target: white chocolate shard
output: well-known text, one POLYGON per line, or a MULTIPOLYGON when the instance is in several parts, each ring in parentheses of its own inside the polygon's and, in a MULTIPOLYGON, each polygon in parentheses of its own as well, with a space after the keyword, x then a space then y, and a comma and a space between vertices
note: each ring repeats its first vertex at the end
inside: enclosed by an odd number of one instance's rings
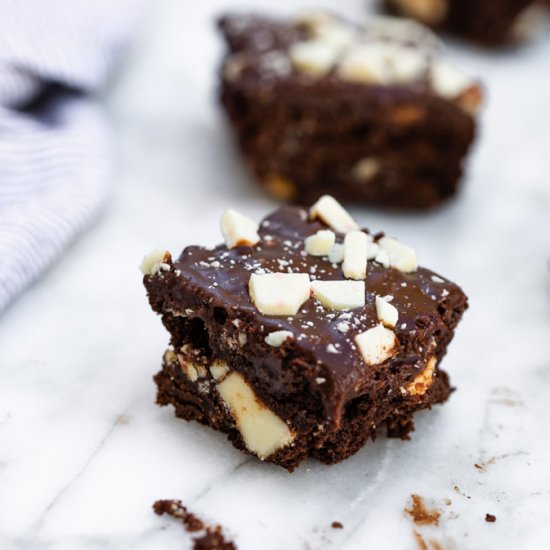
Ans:
POLYGON ((260 238, 258 234, 258 224, 249 218, 232 209, 228 209, 222 216, 220 224, 223 236, 228 249, 240 246, 253 246, 259 242, 260 238))
POLYGON ((313 256, 327 256, 331 251, 335 243, 335 233, 330 230, 320 230, 315 234, 310 236, 305 239, 305 249, 307 253, 313 256))
POLYGON ((427 363, 425 367, 420 374, 419 373, 410 384, 405 387, 406 391, 412 395, 424 395, 433 382, 433 377, 437 361, 435 356, 432 356, 427 363))
POLYGON ((385 84, 391 82, 391 69, 388 62, 388 58, 390 47, 383 43, 364 44, 353 47, 343 56, 338 65, 337 70, 338 76, 342 79, 348 81, 369 84, 385 84))
POLYGON ((350 25, 333 20, 332 22, 325 24, 321 24, 313 29, 316 39, 327 44, 339 54, 340 54, 352 45, 356 38, 356 31, 350 25))
POLYGON ((379 250, 378 254, 374 258, 376 262, 382 265, 386 269, 390 267, 390 257, 387 251, 385 250, 379 250))
POLYGON ((293 44, 289 50, 289 56, 294 67, 298 70, 307 74, 318 77, 322 76, 330 72, 335 65, 338 55, 338 50, 329 43, 322 40, 316 39, 293 44))
POLYGON ((363 32, 366 37, 393 42, 405 43, 420 47, 424 50, 438 50, 440 47, 439 39, 425 25, 418 23, 414 20, 401 17, 383 16, 370 16, 365 25, 363 32))
POLYGON ((290 430, 287 424, 263 403, 258 398, 250 386, 239 373, 233 372, 226 376, 224 380, 218 384, 217 388, 220 396, 228 407, 235 421, 237 427, 247 448, 261 459, 265 459, 278 450, 291 443, 295 436, 290 430))
POLYGON ((220 380, 224 378, 229 372, 229 366, 225 362, 220 360, 216 360, 210 367, 210 372, 212 376, 215 380, 220 380))
POLYGON ((391 268, 393 267, 405 273, 415 272, 418 268, 418 263, 414 249, 405 245, 390 237, 383 237, 378 242, 380 248, 388 254, 391 268))
POLYGON ((344 276, 349 279, 360 280, 366 278, 367 263, 369 239, 366 233, 359 231, 352 231, 346 234, 344 242, 344 258, 342 268, 344 276))
POLYGON ((378 256, 380 252, 380 248, 378 244, 373 242, 372 238, 369 234, 368 237, 370 237, 367 248, 367 260, 374 260, 378 256))
POLYGON ((144 275, 154 275, 162 270, 169 270, 170 266, 168 262, 171 260, 171 256, 168 251, 160 249, 155 249, 144 257, 139 267, 141 271, 144 275))
POLYGON ((328 260, 333 263, 337 264, 343 262, 344 256, 344 244, 336 243, 331 250, 328 255, 328 260))
POLYGON ((269 345, 273 347, 279 347, 288 339, 295 338, 292 332, 285 330, 279 330, 268 334, 265 338, 265 342, 269 345))
POLYGON ((394 355, 397 351, 399 343, 393 331, 386 328, 380 324, 356 336, 355 337, 355 342, 361 354, 366 365, 371 366, 379 365, 394 355))
POLYGON ((451 64, 444 60, 439 60, 432 64, 431 71, 431 83, 432 87, 437 94, 448 99, 456 99, 464 92, 473 85, 472 80, 451 64))
POLYGON ((249 281, 249 292, 252 300, 257 309, 262 313, 266 315, 282 316, 283 315, 295 315, 303 304, 310 296, 310 282, 308 274, 298 273, 271 273, 267 274, 252 274, 249 281))
POLYGON ((293 24, 297 26, 304 26, 314 31, 321 27, 334 24, 335 17, 330 11, 318 8, 313 9, 309 8, 299 10, 293 17, 293 24))
POLYGON ((324 195, 310 208, 310 219, 320 219, 333 230, 338 233, 347 233, 351 231, 359 229, 358 225, 348 212, 343 207, 343 206, 330 195, 324 195))
POLYGON ((391 65, 392 81, 397 82, 411 82, 419 79, 426 71, 428 67, 428 59, 425 53, 415 48, 396 48, 390 60, 391 65))
POLYGON ((311 283, 313 295, 325 308, 333 310, 348 310, 365 306, 365 281, 340 280, 330 281, 320 281, 318 280, 311 283))
POLYGON ((379 296, 376 296, 375 303, 376 311, 378 319, 385 327, 390 328, 394 328, 398 321, 399 314, 397 308, 390 303, 385 299, 379 296))
POLYGON ((367 182, 373 179, 380 171, 381 167, 381 163, 376 158, 370 157, 365 157, 357 162, 353 168, 352 173, 354 178, 361 182, 367 182))

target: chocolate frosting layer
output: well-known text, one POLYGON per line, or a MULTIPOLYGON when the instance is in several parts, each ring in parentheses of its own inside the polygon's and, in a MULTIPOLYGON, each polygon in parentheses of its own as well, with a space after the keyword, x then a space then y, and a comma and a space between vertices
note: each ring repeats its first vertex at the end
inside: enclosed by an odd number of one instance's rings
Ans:
POLYGON ((325 382, 322 386, 326 405, 332 416, 338 416, 346 402, 366 392, 381 369, 397 369, 403 381, 409 381, 423 369, 428 359, 435 354, 439 359, 452 336, 452 330, 458 320, 450 312, 466 309, 466 297, 458 286, 422 267, 409 275, 369 260, 367 270, 365 307, 343 312, 328 310, 313 298, 305 302, 297 315, 281 317, 263 315, 254 305, 249 295, 248 284, 252 273, 284 272, 307 273, 312 280, 344 280, 341 264, 333 264, 326 258, 313 257, 305 251, 304 238, 325 227, 320 221, 310 221, 306 210, 293 207, 282 207, 264 220, 260 228, 261 241, 253 247, 239 247, 229 250, 224 244, 212 249, 194 246, 186 248, 174 263, 171 272, 209 297, 210 307, 222 307, 231 319, 242 320, 242 331, 248 329, 264 337, 272 331, 287 330, 293 333, 295 339, 289 340, 280 348, 269 348, 273 354, 282 354, 292 347, 297 347, 315 360, 325 382), (399 351, 393 358, 380 365, 368 367, 354 344, 354 337, 379 323, 375 308, 375 295, 393 297, 391 302, 400 313, 395 333, 400 343, 399 351))

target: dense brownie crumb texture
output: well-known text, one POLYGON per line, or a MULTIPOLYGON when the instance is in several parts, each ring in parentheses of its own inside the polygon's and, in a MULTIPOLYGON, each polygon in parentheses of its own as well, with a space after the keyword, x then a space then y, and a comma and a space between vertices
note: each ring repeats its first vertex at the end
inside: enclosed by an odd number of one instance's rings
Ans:
POLYGON ((189 512, 180 500, 159 500, 154 503, 153 508, 154 512, 158 515, 166 514, 180 521, 187 532, 195 534, 193 538, 193 550, 237 550, 237 546, 231 541, 226 540, 223 529, 220 525, 212 526, 205 525, 203 521, 195 515, 189 512))
POLYGON ((162 369, 156 376, 159 405, 173 405, 178 417, 199 422, 227 434, 234 447, 291 470, 309 456, 331 465, 355 453, 385 425, 390 436, 405 438, 413 428, 412 414, 447 399, 451 390, 447 375, 438 367, 468 302, 459 286, 418 265, 415 250, 389 237, 362 229, 333 197, 324 196, 308 210, 284 206, 258 224, 232 209, 223 214, 220 225, 226 243, 212 249, 188 246, 175 261, 167 251, 156 251, 145 257, 141 267, 150 303, 171 335, 171 345, 165 353, 162 369))
POLYGON ((413 18, 431 27, 452 32, 487 46, 498 46, 511 43, 524 41, 537 32, 538 25, 535 19, 542 14, 540 8, 535 0, 382 0, 385 6, 390 12, 413 18))
POLYGON ((219 24, 228 48, 221 70, 221 99, 242 151, 255 176, 267 190, 279 198, 300 204, 310 204, 324 194, 330 194, 339 200, 366 203, 393 208, 431 208, 455 193, 463 172, 463 161, 475 136, 476 118, 482 99, 482 87, 447 60, 438 41, 428 29, 410 20, 388 17, 372 17, 363 25, 353 25, 329 13, 316 11, 301 14, 291 21, 281 21, 259 16, 229 15, 220 19, 219 24))

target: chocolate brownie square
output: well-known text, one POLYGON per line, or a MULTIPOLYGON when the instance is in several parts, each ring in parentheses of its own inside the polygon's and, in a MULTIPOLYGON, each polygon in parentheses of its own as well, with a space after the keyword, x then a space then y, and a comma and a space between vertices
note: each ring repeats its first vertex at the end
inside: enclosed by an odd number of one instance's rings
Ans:
POLYGON ((340 200, 403 209, 425 209, 435 206, 455 194, 463 173, 463 161, 475 137, 476 117, 482 95, 480 86, 448 62, 443 55, 438 42, 428 30, 414 22, 401 19, 373 17, 362 26, 353 25, 325 12, 310 12, 290 21, 280 21, 258 16, 225 16, 218 21, 228 49, 222 66, 220 97, 243 154, 257 180, 276 197, 300 204, 310 204, 324 194, 330 194, 340 200))
POLYGON ((529 33, 529 17, 535 0, 383 0, 383 4, 390 12, 413 18, 436 29, 446 30, 474 41, 489 46, 498 46, 525 38, 529 33))
POLYGON ((309 210, 285 205, 258 224, 233 210, 226 212, 221 222, 225 243, 212 249, 190 245, 175 260, 164 250, 145 257, 142 268, 149 301, 171 335, 171 345, 165 353, 161 371, 155 377, 159 405, 172 405, 178 418, 194 420, 227 434, 234 447, 292 471, 308 456, 329 464, 339 462, 359 450, 384 425, 389 435, 406 438, 413 427, 413 413, 445 401, 451 392, 448 375, 439 368, 468 300, 459 286, 418 265, 414 250, 389 237, 362 229, 335 199, 324 196, 309 210))

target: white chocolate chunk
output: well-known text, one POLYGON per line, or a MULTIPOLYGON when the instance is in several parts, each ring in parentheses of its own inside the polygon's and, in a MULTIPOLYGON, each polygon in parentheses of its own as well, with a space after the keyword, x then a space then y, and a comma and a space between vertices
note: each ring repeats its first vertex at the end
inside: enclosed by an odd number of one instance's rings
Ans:
POLYGON ((298 11, 293 17, 293 23, 297 26, 304 26, 314 31, 318 28, 333 24, 335 19, 331 12, 326 10, 317 8, 318 9, 303 9, 298 11))
POLYGON ((400 243, 395 239, 388 237, 383 237, 378 242, 380 248, 388 254, 391 266, 403 272, 408 273, 418 270, 418 263, 414 249, 400 243))
POLYGON ((343 273, 346 278, 358 280, 367 278, 366 277, 368 250, 369 239, 366 233, 359 231, 352 231, 346 234, 344 242, 344 258, 342 266, 343 273))
POLYGON ((303 304, 310 296, 310 282, 308 274, 298 273, 271 273, 267 274, 252 274, 249 281, 249 292, 252 300, 257 309, 262 313, 268 315, 295 315, 303 304))
POLYGON ((315 76, 322 76, 331 71, 335 64, 338 56, 338 50, 329 43, 318 39, 303 42, 299 42, 291 46, 289 50, 289 55, 292 63, 295 68, 300 71, 315 76))
POLYGON ((445 98, 451 99, 455 99, 472 86, 472 81, 458 69, 446 61, 440 60, 432 64, 431 71, 431 83, 434 90, 437 94, 445 98))
POLYGON ((229 249, 239 246, 252 246, 258 243, 260 239, 258 232, 258 224, 249 218, 234 210, 230 209, 223 214, 221 220, 221 230, 226 244, 229 249))
POLYGON ((245 66, 245 58, 243 54, 239 53, 232 55, 228 57, 224 64, 223 69, 223 75, 225 79, 230 82, 235 81, 240 75, 245 66))
POLYGON ((349 49, 349 50, 340 61, 338 65, 337 72, 340 78, 347 81, 371 84, 383 84, 391 82, 391 71, 388 61, 389 46, 383 43, 375 44, 362 44, 349 49))
POLYGON ((440 43, 436 36, 424 25, 418 23, 412 20, 401 17, 383 16, 370 16, 367 21, 363 32, 366 37, 410 44, 430 50, 436 50, 440 48, 440 43))
POLYGON ((267 458, 276 451, 292 442, 294 436, 287 425, 262 402, 258 398, 250 386, 239 373, 233 372, 217 385, 218 392, 232 414, 238 429, 248 450, 254 453, 261 459, 267 458))
POLYGON ((155 249, 144 257, 139 267, 141 271, 144 275, 154 275, 162 270, 169 271, 170 266, 167 262, 171 261, 171 256, 168 251, 160 249, 155 249))
POLYGON ((352 281, 348 280, 344 281, 337 280, 333 281, 320 281, 318 280, 311 283, 311 288, 314 296, 325 308, 333 310, 348 310, 365 306, 365 281, 352 281))
POLYGON ((328 259, 330 262, 338 264, 338 263, 342 263, 344 258, 344 245, 339 243, 336 243, 331 250, 328 255, 328 259))
POLYGON ((310 208, 310 218, 315 219, 319 218, 327 225, 336 232, 341 233, 347 233, 350 231, 356 230, 360 227, 339 202, 335 200, 332 196, 324 195, 310 208))
POLYGON ((307 253, 313 256, 325 256, 330 253, 335 243, 335 233, 330 230, 320 230, 315 234, 310 236, 305 239, 305 249, 307 253))
POLYGON ((339 54, 352 45, 356 37, 356 31, 349 25, 335 21, 330 22, 332 23, 322 24, 313 29, 317 40, 324 42, 334 49, 339 54))
POLYGON ((369 234, 368 237, 370 237, 367 248, 367 259, 370 260, 376 259, 380 252, 380 248, 378 244, 373 242, 372 238, 369 234))
POLYGON ((220 360, 216 360, 210 367, 210 372, 212 376, 215 380, 220 380, 224 378, 228 374, 229 370, 230 370, 228 366, 225 362, 220 360))
POLYGON ((375 327, 355 336, 355 342, 367 366, 372 366, 377 365, 382 363, 393 356, 397 351, 399 343, 393 331, 386 328, 381 323, 375 327))
POLYGON ((352 170, 353 175, 358 181, 363 182, 367 182, 375 177, 380 172, 381 166, 380 162, 376 158, 370 157, 365 157, 356 163, 352 170))
POLYGON ((375 261, 380 264, 386 269, 390 267, 390 258, 388 252, 385 250, 379 250, 379 252, 375 257, 375 261))
POLYGON ((269 345, 273 347, 279 347, 288 339, 292 339, 294 336, 292 332, 285 330, 279 330, 281 331, 276 331, 269 334, 265 338, 265 342, 269 345))
POLYGON ((400 47, 402 48, 396 48, 391 58, 392 74, 392 80, 396 82, 410 82, 418 79, 424 74, 428 67, 428 60, 425 54, 417 49, 400 47))
POLYGON ((376 296, 375 303, 377 316, 379 321, 387 328, 394 328, 398 322, 398 318, 399 314, 397 309, 385 299, 379 296, 376 296))

